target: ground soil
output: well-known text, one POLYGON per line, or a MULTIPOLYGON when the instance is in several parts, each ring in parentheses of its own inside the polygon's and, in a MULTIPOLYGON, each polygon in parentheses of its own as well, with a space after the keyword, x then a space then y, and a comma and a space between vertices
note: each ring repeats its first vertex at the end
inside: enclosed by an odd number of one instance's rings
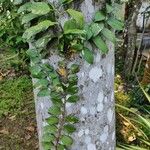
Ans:
MULTIPOLYGON (((0 63, 0 94, 0 100, 1 106, 0 110, 2 113, 2 115, 0 115, 0 150, 37 150, 38 148, 38 140, 36 122, 35 107, 34 102, 33 91, 32 82, 30 76, 31 75, 24 73, 27 71, 22 70, 16 71, 12 66, 10 61, 13 61, 11 60, 7 60, 7 61, 0 63), (14 89, 16 90, 11 90, 10 86, 11 87, 17 84, 17 81, 19 86, 14 89), (9 90, 5 90, 7 85, 9 90), (25 88, 27 84, 28 88, 25 88), (12 99, 13 107, 11 103, 12 99), (18 90, 20 92, 15 92, 18 90), (16 102, 15 104, 13 103, 16 102), (6 105, 6 110, 5 108, 6 105), (7 110, 6 112, 4 111, 7 110)), ((4 60, 9 57, 7 57, 6 53, 2 54, 1 52, 0 59, 4 60)))

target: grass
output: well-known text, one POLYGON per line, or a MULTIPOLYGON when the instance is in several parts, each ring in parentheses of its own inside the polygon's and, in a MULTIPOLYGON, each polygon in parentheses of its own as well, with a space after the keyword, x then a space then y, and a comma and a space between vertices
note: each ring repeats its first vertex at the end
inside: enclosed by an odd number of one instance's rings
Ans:
POLYGON ((149 96, 148 94, 150 91, 150 86, 147 86, 147 88, 141 86, 139 81, 142 77, 143 70, 142 72, 140 69, 141 73, 137 76, 139 77, 133 76, 132 76, 125 80, 123 66, 124 62, 123 55, 122 56, 123 51, 122 47, 118 47, 116 53, 115 52, 116 58, 116 66, 115 89, 116 111, 116 131, 117 145, 120 146, 116 149, 118 150, 150 150, 150 141, 149 136, 150 132, 150 120, 149 116, 150 112, 147 110, 150 110, 149 96))
POLYGON ((23 106, 24 106, 27 99, 29 100, 33 99, 32 90, 32 83, 30 78, 26 76, 24 76, 17 78, 13 79, 5 80, 0 81, 0 96, 1 94, 0 103, 0 116, 5 115, 11 114, 16 115, 17 115, 21 114, 23 110, 23 106))
POLYGON ((20 59, 13 51, 6 50, 2 50, 0 54, 0 150, 33 150, 37 150, 38 148, 38 143, 36 127, 36 122, 35 107, 33 93, 32 81, 28 73, 25 62, 21 60, 20 59))

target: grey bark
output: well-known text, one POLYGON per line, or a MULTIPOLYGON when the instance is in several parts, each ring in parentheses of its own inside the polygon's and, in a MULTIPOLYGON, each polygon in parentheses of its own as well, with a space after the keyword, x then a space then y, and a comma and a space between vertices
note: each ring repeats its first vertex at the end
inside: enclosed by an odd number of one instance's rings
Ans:
MULTIPOLYGON (((78 55, 67 64, 70 65, 73 63, 76 63, 80 65, 80 71, 78 74, 79 81, 78 82, 80 100, 77 104, 73 104, 67 103, 66 108, 67 106, 67 112, 68 114, 72 113, 79 117, 80 121, 76 126, 77 130, 72 136, 74 143, 70 150, 115 150, 115 121, 114 98, 114 86, 113 88, 114 82, 114 45, 109 43, 109 51, 107 55, 102 57, 99 50, 95 48, 94 51, 95 60, 93 65, 90 65, 78 55)), ((34 92, 35 96, 36 109, 38 129, 39 136, 40 150, 43 150, 41 143, 43 131, 43 128, 46 124, 45 120, 48 116, 47 110, 51 106, 51 102, 48 97, 42 98, 37 97, 37 91, 35 88, 34 92)), ((94 4, 92 0, 84 0, 80 5, 80 10, 84 13, 87 24, 91 21, 94 13, 98 8, 99 4, 94 4)), ((62 59, 55 51, 49 58, 49 63, 55 68, 57 67, 57 63, 62 59)), ((61 15, 60 20, 63 23, 67 18, 66 14, 62 16, 61 15)))

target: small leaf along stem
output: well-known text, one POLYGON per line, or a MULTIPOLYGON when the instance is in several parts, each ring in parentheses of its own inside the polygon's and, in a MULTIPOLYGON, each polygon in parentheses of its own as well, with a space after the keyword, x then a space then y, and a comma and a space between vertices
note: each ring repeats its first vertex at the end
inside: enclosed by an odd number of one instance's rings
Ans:
POLYGON ((62 106, 62 113, 60 114, 63 116, 59 118, 59 124, 58 122, 59 127, 58 128, 58 132, 56 138, 55 150, 58 150, 58 146, 60 141, 60 139, 62 135, 63 127, 65 123, 66 111, 66 98, 62 106))
MULTIPOLYGON (((63 128, 65 123, 66 113, 67 113, 66 110, 66 106, 67 96, 67 92, 64 91, 64 93, 62 93, 62 104, 61 113, 59 118, 58 127, 58 132, 56 134, 56 142, 54 146, 55 148, 55 150, 58 150, 58 145, 59 147, 61 136, 63 135, 62 131, 63 133, 63 128)), ((59 74, 59 78, 61 82, 61 83, 65 83, 68 79, 68 73, 63 79, 62 76, 63 75, 59 74)), ((66 70, 67 66, 66 67, 66 62, 65 60, 63 67, 63 68, 67 73, 67 68, 66 70)))

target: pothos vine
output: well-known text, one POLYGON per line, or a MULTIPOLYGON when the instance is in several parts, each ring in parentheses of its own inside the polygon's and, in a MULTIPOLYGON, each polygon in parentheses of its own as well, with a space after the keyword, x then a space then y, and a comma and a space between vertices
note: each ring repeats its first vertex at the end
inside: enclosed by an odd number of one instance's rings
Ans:
MULTIPOLYGON (((23 34, 23 38, 30 43, 32 43, 32 47, 26 52, 30 57, 32 66, 30 67, 31 73, 33 77, 39 79, 35 85, 39 90, 38 96, 50 96, 53 104, 49 111, 50 117, 46 119, 48 125, 44 127, 43 144, 44 150, 62 150, 66 149, 72 145, 73 141, 71 135, 76 129, 74 124, 79 122, 78 118, 72 114, 68 115, 66 109, 66 103, 75 103, 79 100, 77 82, 78 82, 78 78, 76 74, 79 70, 79 66, 76 64, 74 64, 70 67, 67 66, 67 62, 70 57, 77 53, 81 54, 84 59, 90 64, 93 64, 94 60, 94 56, 92 50, 85 46, 87 42, 92 44, 100 50, 104 54, 108 53, 108 48, 106 42, 108 40, 114 43, 116 40, 115 35, 112 31, 112 29, 118 30, 122 30, 124 24, 116 18, 115 12, 117 4, 112 4, 108 3, 100 10, 95 13, 93 20, 90 24, 85 23, 83 14, 80 12, 73 9, 68 9, 64 11, 70 16, 70 19, 65 22, 63 27, 57 18, 59 14, 58 10, 50 3, 42 2, 27 2, 18 8, 18 13, 22 13, 22 24, 26 24, 27 28, 23 34), (55 46, 61 56, 64 57, 64 60, 58 63, 58 68, 56 69, 52 66, 47 63, 42 63, 42 59, 46 56, 45 50, 49 44, 55 46)), ((66 5, 72 2, 74 0, 62 0, 59 6, 66 5)))

